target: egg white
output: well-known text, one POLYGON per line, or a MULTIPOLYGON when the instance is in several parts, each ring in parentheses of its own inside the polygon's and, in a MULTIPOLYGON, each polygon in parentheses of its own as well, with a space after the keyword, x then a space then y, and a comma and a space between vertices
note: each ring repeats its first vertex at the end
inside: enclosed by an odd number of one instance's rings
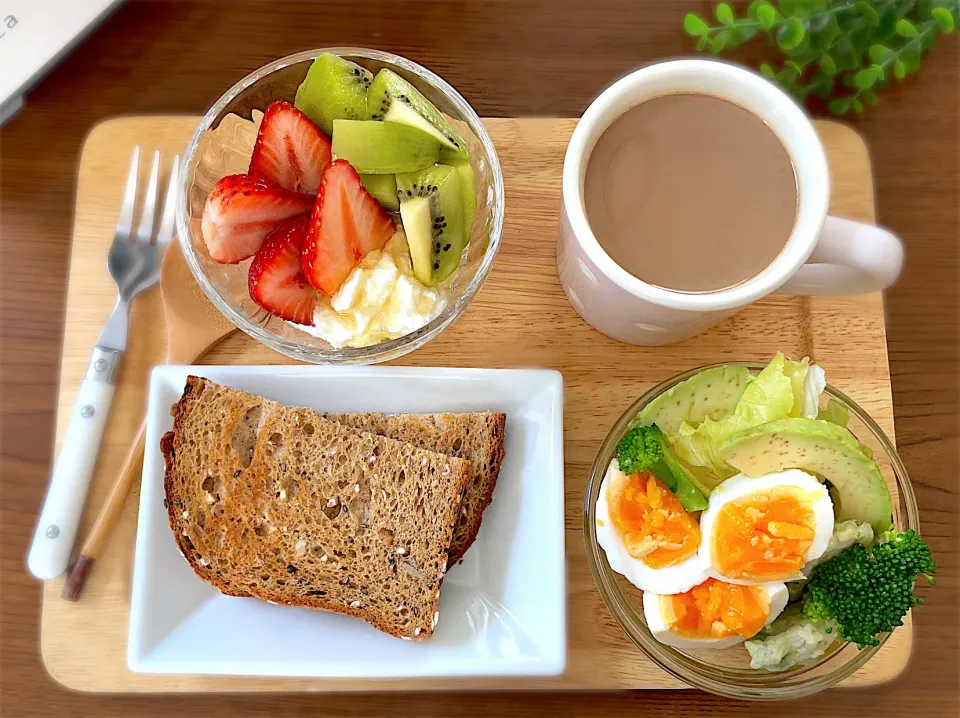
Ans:
POLYGON ((598 542, 604 550, 611 569, 622 575, 634 585, 644 591, 653 591, 663 595, 682 593, 703 582, 707 577, 702 563, 697 553, 675 565, 661 568, 653 568, 630 555, 611 517, 607 494, 611 485, 625 478, 624 474, 620 471, 618 461, 613 459, 601 484, 596 509, 596 529, 598 542))
MULTIPOLYGON (((705 648, 719 649, 737 645, 744 642, 747 638, 737 635, 720 638, 712 637, 696 638, 678 635, 670 629, 670 622, 664 615, 664 608, 661 604, 662 595, 644 591, 643 598, 644 614, 648 628, 653 636, 661 643, 682 649, 705 648)), ((773 582, 761 585, 766 589, 770 603, 770 611, 764 625, 768 625, 780 615, 788 603, 789 593, 785 584, 781 582, 773 582)))
MULTIPOLYGON (((719 511, 728 503, 756 493, 765 493, 777 487, 792 487, 811 493, 814 498, 812 509, 814 514, 815 534, 812 544, 803 557, 805 564, 815 560, 823 554, 833 532, 834 522, 834 509, 827 488, 814 477, 800 470, 792 469, 755 478, 739 474, 721 483, 711 494, 707 508, 702 512, 700 520, 701 544, 698 553, 708 575, 727 582, 743 585, 761 585, 770 580, 727 577, 715 568, 715 549, 713 539, 714 524, 719 511)), ((784 581, 803 579, 802 568, 793 575, 779 578, 784 581)))

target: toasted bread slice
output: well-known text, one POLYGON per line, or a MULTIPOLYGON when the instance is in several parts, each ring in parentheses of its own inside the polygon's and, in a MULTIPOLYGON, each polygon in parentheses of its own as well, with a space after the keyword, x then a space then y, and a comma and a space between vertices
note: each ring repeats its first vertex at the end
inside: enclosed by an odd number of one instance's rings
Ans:
POLYGON ((355 616, 396 637, 420 639, 430 636, 436 624, 438 598, 461 500, 470 477, 470 462, 330 422, 314 411, 286 406, 191 375, 180 401, 172 409, 175 428, 160 441, 166 464, 165 487, 170 524, 181 551, 196 573, 228 595, 251 595, 275 603, 310 607, 355 616))
POLYGON ((506 415, 502 413, 478 413, 400 414, 358 413, 354 414, 326 413, 325 417, 355 429, 410 443, 421 448, 469 460, 472 465, 471 478, 460 510, 450 550, 450 565, 460 560, 476 539, 485 509, 491 502, 501 466, 505 455, 504 444, 506 415))

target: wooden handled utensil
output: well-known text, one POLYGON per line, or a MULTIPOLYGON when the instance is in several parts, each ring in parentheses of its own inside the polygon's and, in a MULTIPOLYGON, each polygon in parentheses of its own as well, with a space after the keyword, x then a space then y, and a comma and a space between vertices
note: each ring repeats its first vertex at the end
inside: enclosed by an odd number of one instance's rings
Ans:
MULTIPOLYGON (((165 254, 159 283, 165 316, 167 347, 165 364, 192 364, 224 337, 237 329, 211 303, 203 293, 190 271, 178 243, 174 242, 165 254)), ((73 601, 78 600, 95 561, 100 554, 117 520, 135 478, 140 476, 144 452, 145 418, 132 442, 119 473, 89 535, 69 569, 62 593, 62 598, 73 601)))

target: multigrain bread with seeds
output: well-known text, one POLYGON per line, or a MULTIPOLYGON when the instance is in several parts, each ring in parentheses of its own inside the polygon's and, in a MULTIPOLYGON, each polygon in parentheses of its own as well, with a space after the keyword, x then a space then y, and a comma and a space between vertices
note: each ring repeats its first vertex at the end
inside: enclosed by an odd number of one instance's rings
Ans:
POLYGON ((175 428, 160 441, 166 464, 164 484, 170 524, 181 551, 196 573, 228 595, 250 595, 279 604, 304 606, 355 616, 394 636, 417 640, 430 636, 436 624, 439 593, 460 503, 470 476, 470 462, 337 424, 310 410, 290 407, 191 375, 180 401, 171 409, 175 428))
POLYGON ((421 448, 469 460, 472 465, 472 473, 460 511, 450 550, 450 562, 451 566, 460 560, 476 539, 485 509, 491 502, 505 453, 504 445, 506 414, 480 413, 397 414, 393 415, 377 413, 324 413, 324 417, 355 429, 410 443, 421 448))

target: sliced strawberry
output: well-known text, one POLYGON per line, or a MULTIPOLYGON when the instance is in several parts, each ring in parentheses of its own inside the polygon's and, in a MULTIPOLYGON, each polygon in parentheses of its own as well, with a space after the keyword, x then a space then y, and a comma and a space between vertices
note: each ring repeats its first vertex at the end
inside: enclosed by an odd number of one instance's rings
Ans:
POLYGON ((271 313, 284 319, 305 325, 313 326, 313 315, 317 299, 316 291, 307 281, 301 269, 300 259, 310 218, 303 216, 284 220, 267 238, 250 265, 248 281, 249 294, 256 303, 271 313))
POLYGON ((274 101, 265 111, 254 148, 249 168, 249 175, 263 178, 288 190, 315 195, 318 190, 323 172, 330 165, 332 157, 330 140, 308 117, 290 103, 283 101, 274 101))
POLYGON ((364 188, 356 171, 344 160, 335 160, 324 173, 311 218, 303 254, 303 270, 309 282, 321 292, 331 297, 337 291, 363 256, 384 246, 397 229, 390 216, 364 188))
POLYGON ((202 218, 202 234, 211 258, 220 263, 237 263, 255 254, 268 234, 283 220, 310 212, 313 202, 311 196, 294 193, 271 184, 265 180, 252 178, 247 175, 230 175, 220 179, 215 185, 207 199, 202 218))

